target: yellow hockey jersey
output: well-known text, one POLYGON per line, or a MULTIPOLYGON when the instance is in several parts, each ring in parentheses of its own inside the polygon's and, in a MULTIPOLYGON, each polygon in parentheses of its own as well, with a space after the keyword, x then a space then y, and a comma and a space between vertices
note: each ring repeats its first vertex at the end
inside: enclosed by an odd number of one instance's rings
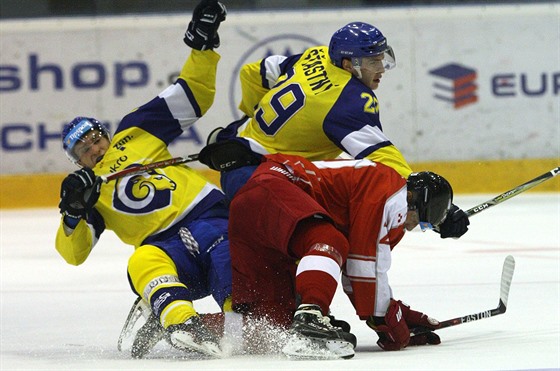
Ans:
MULTIPOLYGON (((100 235, 106 229, 112 230, 125 243, 138 248, 146 238, 162 234, 181 221, 193 219, 223 199, 223 193, 195 171, 184 165, 151 170, 146 173, 124 177, 102 185, 99 200, 86 220, 81 220, 72 233, 67 236, 62 220, 56 238, 56 249, 68 263, 77 265, 85 261, 100 235)), ((167 146, 207 111, 213 103, 215 92, 215 78, 219 55, 213 51, 201 51, 193 50, 184 65, 177 81, 152 100, 125 116, 120 123, 113 138, 109 149, 93 170, 98 175, 104 175, 120 171, 133 166, 172 158, 167 146)))
POLYGON ((412 171, 401 153, 384 134, 379 117, 379 104, 375 93, 347 71, 333 65, 330 60, 326 46, 308 48, 303 54, 288 57, 280 56, 270 56, 258 62, 245 65, 240 72, 242 99, 239 108, 250 118, 233 124, 235 135, 247 140, 252 150, 260 154, 281 153, 301 156, 311 160, 333 159, 344 152, 357 159, 365 158, 385 164, 395 169, 406 178, 412 171))

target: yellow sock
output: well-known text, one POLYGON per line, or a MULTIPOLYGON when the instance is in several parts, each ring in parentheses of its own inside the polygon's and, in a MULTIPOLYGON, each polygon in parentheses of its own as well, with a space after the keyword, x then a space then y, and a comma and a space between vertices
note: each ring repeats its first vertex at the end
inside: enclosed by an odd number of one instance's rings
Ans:
POLYGON ((197 315, 197 312, 195 310, 191 301, 181 300, 176 300, 167 305, 161 313, 160 318, 160 322, 164 328, 168 328, 169 326, 183 323, 193 316, 197 315))

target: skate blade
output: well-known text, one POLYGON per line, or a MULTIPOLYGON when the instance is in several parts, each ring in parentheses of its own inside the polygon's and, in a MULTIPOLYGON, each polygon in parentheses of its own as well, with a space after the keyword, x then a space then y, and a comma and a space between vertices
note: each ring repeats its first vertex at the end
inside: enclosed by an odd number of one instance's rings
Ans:
POLYGON ((177 333, 171 336, 171 344, 176 348, 185 351, 193 351, 200 354, 211 357, 216 358, 223 358, 224 354, 223 353, 218 345, 212 342, 206 342, 198 343, 194 342, 192 338, 189 334, 185 333, 177 333))
POLYGON ((351 343, 345 341, 333 340, 329 340, 325 341, 298 337, 289 340, 287 344, 283 347, 282 352, 285 355, 290 359, 299 360, 328 360, 347 359, 352 358, 355 354, 354 349, 351 343))
POLYGON ((138 359, 143 358, 161 341, 165 338, 163 333, 159 334, 147 335, 147 339, 142 340, 139 336, 143 334, 138 334, 134 341, 132 346, 131 353, 132 357, 138 359))

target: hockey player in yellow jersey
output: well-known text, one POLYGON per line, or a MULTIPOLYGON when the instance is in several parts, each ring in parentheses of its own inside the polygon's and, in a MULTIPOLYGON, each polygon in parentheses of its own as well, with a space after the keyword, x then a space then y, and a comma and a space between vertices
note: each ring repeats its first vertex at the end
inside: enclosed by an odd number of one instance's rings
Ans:
MULTIPOLYGON (((252 171, 252 166, 234 169, 238 165, 256 165, 259 161, 259 155, 277 153, 297 155, 313 160, 335 159, 344 152, 356 159, 366 158, 390 166, 405 178, 413 172, 403 155, 384 133, 380 119, 380 105, 375 93, 385 72, 396 66, 395 54, 381 31, 372 25, 361 22, 353 22, 336 31, 332 36, 329 46, 318 46, 309 48, 301 54, 290 56, 273 55, 242 67, 240 74, 242 97, 240 108, 246 116, 211 136, 208 147, 201 152, 201 161, 222 172, 221 182, 223 190, 230 200, 252 171), (243 146, 228 147, 225 143, 231 143, 230 139, 240 142, 250 149, 256 156, 242 152, 243 146)), ((442 224, 439 231, 442 237, 458 237, 467 231, 468 219, 464 212, 454 205, 446 224, 442 224)))
POLYGON ((82 168, 67 176, 62 183, 60 209, 62 216, 56 239, 56 249, 69 264, 80 265, 86 260, 104 229, 112 230, 125 243, 134 247, 128 266, 128 276, 133 290, 151 310, 150 318, 139 332, 132 347, 133 357, 142 357, 163 337, 178 349, 213 356, 221 356, 219 340, 202 322, 193 306, 193 301, 211 295, 221 308, 229 306, 231 291, 231 272, 227 231, 227 209, 222 191, 185 165, 171 166, 102 183, 99 177, 135 166, 172 158, 167 146, 207 111, 214 101, 216 70, 220 57, 213 49, 219 46, 218 26, 226 17, 226 7, 214 0, 203 0, 195 9, 184 38, 185 43, 193 49, 185 63, 177 80, 155 98, 126 115, 119 124, 112 139, 105 125, 92 117, 77 117, 64 127, 62 135, 64 149, 69 158, 82 168))

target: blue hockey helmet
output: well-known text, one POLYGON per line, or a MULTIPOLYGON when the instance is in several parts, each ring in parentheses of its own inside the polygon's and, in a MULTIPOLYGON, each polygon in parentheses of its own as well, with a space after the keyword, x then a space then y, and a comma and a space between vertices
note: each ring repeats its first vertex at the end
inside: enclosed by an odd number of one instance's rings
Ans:
POLYGON ((409 210, 418 210, 419 220, 422 228, 424 229, 423 225, 427 227, 432 227, 440 225, 445 219, 452 205, 453 195, 452 187, 446 179, 439 175, 428 171, 414 173, 410 174, 407 180, 407 190, 412 193, 412 200, 409 204, 409 210))
POLYGON ((64 125, 62 132, 63 149, 70 160, 74 163, 78 164, 79 157, 74 150, 76 144, 81 141, 86 134, 96 129, 102 137, 103 136, 110 140, 110 133, 106 125, 103 124, 95 118, 83 117, 76 117, 70 122, 64 125))
POLYGON ((369 24, 361 22, 351 22, 335 32, 331 38, 329 46, 329 56, 334 65, 342 68, 342 60, 354 58, 370 57, 384 54, 384 68, 387 70, 392 68, 396 65, 394 53, 391 47, 387 44, 387 40, 379 29, 369 24))

